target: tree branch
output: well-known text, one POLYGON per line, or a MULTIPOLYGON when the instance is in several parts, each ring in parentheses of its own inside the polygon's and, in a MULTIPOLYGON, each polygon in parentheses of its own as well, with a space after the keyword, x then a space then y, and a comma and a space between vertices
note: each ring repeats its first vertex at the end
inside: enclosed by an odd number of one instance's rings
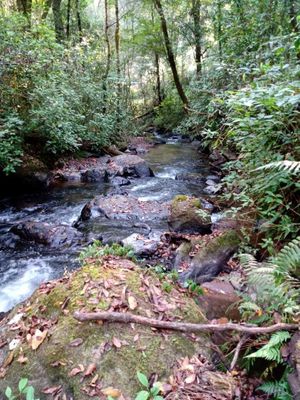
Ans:
POLYGON ((234 323, 218 324, 206 323, 208 324, 199 324, 179 322, 175 322, 163 321, 132 314, 130 313, 106 312, 85 313, 76 311, 74 314, 74 318, 81 322, 88 321, 105 321, 123 323, 135 323, 153 327, 159 329, 163 329, 174 330, 184 332, 212 332, 235 331, 249 334, 250 335, 266 334, 284 330, 292 331, 300 329, 298 324, 292 324, 280 323, 266 327, 258 327, 254 325, 238 324, 234 323))

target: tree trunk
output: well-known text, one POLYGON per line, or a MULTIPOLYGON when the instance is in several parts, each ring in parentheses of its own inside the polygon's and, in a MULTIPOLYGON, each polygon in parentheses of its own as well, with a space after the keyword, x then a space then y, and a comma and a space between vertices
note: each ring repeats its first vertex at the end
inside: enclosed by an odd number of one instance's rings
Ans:
POLYGON ((153 0, 161 21, 161 27, 163 34, 169 64, 171 68, 175 85, 179 96, 185 108, 187 108, 188 104, 188 100, 185 93, 179 77, 174 54, 169 35, 167 24, 162 5, 160 0, 153 0))
POLYGON ((79 36, 79 41, 81 42, 83 37, 82 30, 82 26, 80 10, 80 5, 79 1, 81 0, 76 0, 76 10, 77 24, 79 36))
POLYGON ((299 29, 297 21, 297 14, 295 8, 295 0, 289 0, 289 15, 291 27, 293 32, 299 33, 299 29))
POLYGON ((105 72, 103 78, 103 92, 104 90, 103 99, 103 106, 102 110, 105 115, 107 109, 106 105, 107 99, 107 79, 109 75, 111 66, 111 47, 109 35, 109 11, 108 0, 104 0, 104 15, 105 21, 104 34, 107 51, 106 54, 106 65, 105 72))
POLYGON ((217 7, 217 34, 219 57, 220 61, 222 61, 223 56, 223 52, 222 33, 223 29, 222 24, 222 8, 221 1, 223 0, 218 0, 217 7))
POLYGON ((70 36, 70 25, 71 9, 71 0, 68 0, 67 7, 67 17, 66 34, 68 40, 70 36))
POLYGON ((62 42, 64 38, 64 30, 61 12, 61 0, 53 0, 52 5, 52 6, 54 21, 55 28, 56 38, 58 42, 62 42))
POLYGON ((196 67, 197 75, 198 79, 201 75, 202 69, 202 58, 201 37, 201 19, 200 6, 201 8, 200 0, 193 0, 192 3, 192 13, 194 25, 195 50, 195 55, 196 67))
POLYGON ((121 89, 121 81, 120 83, 121 75, 120 54, 120 30, 119 9, 119 0, 115 0, 115 16, 116 20, 115 31, 115 42, 116 58, 116 62, 117 84, 117 133, 119 133, 120 129, 120 115, 121 109, 120 110, 121 89))
POLYGON ((160 105, 161 104, 163 99, 161 89, 161 82, 160 71, 159 56, 157 52, 155 52, 155 60, 156 78, 156 83, 157 101, 158 105, 160 105))

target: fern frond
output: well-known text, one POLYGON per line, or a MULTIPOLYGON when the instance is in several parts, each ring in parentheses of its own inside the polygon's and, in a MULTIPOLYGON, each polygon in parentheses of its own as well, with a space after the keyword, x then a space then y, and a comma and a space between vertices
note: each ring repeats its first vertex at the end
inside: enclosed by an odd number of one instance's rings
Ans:
POLYGON ((254 170, 256 171, 263 170, 276 169, 280 171, 285 171, 291 174, 299 173, 300 171, 300 161, 294 161, 284 160, 282 161, 281 161, 269 163, 258 168, 254 170))

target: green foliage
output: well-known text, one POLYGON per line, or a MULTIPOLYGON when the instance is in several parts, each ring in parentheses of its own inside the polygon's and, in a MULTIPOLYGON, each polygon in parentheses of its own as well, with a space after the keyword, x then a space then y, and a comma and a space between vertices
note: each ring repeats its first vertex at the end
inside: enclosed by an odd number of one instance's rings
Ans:
POLYGON ((28 379, 26 378, 21 378, 18 384, 18 394, 14 394, 12 389, 8 386, 5 392, 5 395, 8 400, 24 399, 25 400, 39 400, 35 398, 35 391, 33 387, 28 385, 28 379))
POLYGON ((200 296, 204 294, 203 289, 197 283, 190 279, 184 283, 184 287, 185 287, 192 293, 200 296))
MULTIPOLYGON (((42 157, 58 157, 62 154, 77 152, 80 148, 98 150, 102 147, 121 142, 130 128, 134 129, 128 105, 118 91, 118 80, 113 74, 104 82, 104 66, 98 61, 101 53, 97 40, 91 39, 88 44, 82 44, 72 48, 57 43, 52 29, 42 24, 35 24, 29 31, 27 19, 17 14, 12 14, 8 16, 0 16, 0 47, 1 61, 0 98, 1 102, 0 129, 0 168, 7 173, 14 172, 16 167, 21 164, 24 149, 29 152, 35 142, 34 152, 38 151, 42 157)), ((122 82, 125 91, 127 82, 122 82)))
POLYGON ((163 400, 163 397, 158 394, 161 392, 159 383, 154 383, 154 384, 151 388, 147 377, 147 376, 140 372, 137 372, 137 377, 139 382, 145 389, 140 391, 135 398, 135 400, 163 400))
POLYGON ((290 388, 290 387, 285 377, 278 381, 272 381, 266 382, 259 387, 258 389, 272 397, 275 400, 292 400, 293 398, 290 388))
POLYGON ((245 318, 254 322, 257 316, 261 315, 266 319, 272 319, 274 312, 280 313, 287 321, 300 312, 298 288, 299 284, 300 250, 300 237, 289 243, 275 256, 263 263, 258 263, 252 255, 241 255, 241 262, 245 269, 247 276, 247 284, 251 289, 255 291, 255 295, 245 296, 245 300, 240 306, 240 310, 245 318))
POLYGON ((159 127, 167 130, 171 130, 178 126, 180 122, 184 117, 184 113, 182 107, 182 105, 175 94, 171 93, 173 94, 164 99, 160 105, 156 110, 155 124, 159 127))
POLYGON ((268 361, 274 361, 278 363, 282 363, 282 359, 280 351, 283 344, 291 338, 291 336, 289 332, 284 331, 280 331, 273 334, 267 343, 259 349, 253 353, 250 354, 245 357, 250 358, 262 358, 268 361))
POLYGON ((89 259, 94 259, 100 258, 104 256, 111 255, 127 258, 135 260, 134 252, 132 248, 128 246, 122 246, 114 242, 112 245, 105 245, 104 247, 100 241, 94 241, 94 243, 90 245, 85 249, 81 252, 79 256, 80 260, 84 262, 89 259))

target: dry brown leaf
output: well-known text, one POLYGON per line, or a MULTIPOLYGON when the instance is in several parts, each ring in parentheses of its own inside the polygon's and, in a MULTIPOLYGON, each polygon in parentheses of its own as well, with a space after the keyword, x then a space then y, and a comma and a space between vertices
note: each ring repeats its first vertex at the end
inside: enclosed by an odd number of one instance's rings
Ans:
POLYGON ((31 346, 32 350, 36 350, 42 344, 46 337, 48 332, 47 330, 43 331, 43 332, 38 329, 36 329, 35 334, 32 336, 31 341, 31 346))
POLYGON ((117 348, 121 348, 122 345, 120 340, 118 338, 114 337, 113 337, 112 341, 114 346, 117 348))
POLYGON ((83 343, 83 339, 79 338, 75 339, 69 343, 69 346, 73 347, 77 347, 81 345, 83 343))
POLYGON ((81 368, 77 367, 73 368, 69 373, 68 376, 70 376, 70 377, 78 375, 78 374, 83 372, 81 368))
POLYGON ((136 334, 134 337, 133 341, 136 342, 138 341, 140 336, 138 335, 140 334, 136 334))
POLYGON ((185 383, 189 384, 193 383, 196 379, 196 375, 194 374, 189 375, 185 380, 185 383))
POLYGON ((46 394, 50 394, 54 395, 58 393, 62 388, 61 384, 60 386, 52 387, 47 387, 43 389, 42 388, 42 393, 46 394))
POLYGON ((12 362, 14 358, 14 353, 15 352, 11 351, 6 358, 2 365, 2 369, 3 367, 4 369, 9 366, 12 362))
POLYGON ((26 364, 28 362, 28 358, 23 355, 25 354, 22 354, 18 357, 17 362, 21 364, 26 364))
POLYGON ((121 392, 119 390, 112 387, 107 387, 109 388, 102 389, 101 392, 106 396, 110 396, 114 398, 117 398, 121 396, 121 392))
POLYGON ((134 296, 130 295, 128 297, 128 302, 130 310, 134 310, 136 309, 138 305, 136 300, 134 296))
POLYGON ((96 367, 97 368, 95 363, 93 363, 89 364, 89 365, 84 373, 85 378, 86 377, 91 375, 96 371, 96 367))

